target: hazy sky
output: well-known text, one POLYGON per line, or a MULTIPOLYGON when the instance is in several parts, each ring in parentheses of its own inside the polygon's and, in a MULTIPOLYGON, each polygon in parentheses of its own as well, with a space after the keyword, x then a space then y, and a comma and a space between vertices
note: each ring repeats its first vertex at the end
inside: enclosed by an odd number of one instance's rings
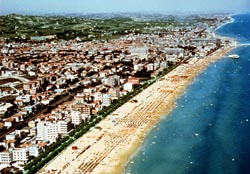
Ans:
POLYGON ((249 11, 250 7, 250 0, 0 0, 0 11, 5 14, 8 13, 87 13, 110 12, 156 12, 163 13, 186 12, 244 12, 249 11))

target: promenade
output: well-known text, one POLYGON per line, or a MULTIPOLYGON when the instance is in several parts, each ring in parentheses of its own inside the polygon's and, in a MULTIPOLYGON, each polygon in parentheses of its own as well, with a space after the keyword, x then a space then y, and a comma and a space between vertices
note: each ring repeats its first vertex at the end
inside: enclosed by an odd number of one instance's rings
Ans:
POLYGON ((148 132, 153 128, 155 124, 159 122, 162 117, 168 115, 175 106, 175 102, 183 93, 186 88, 200 72, 201 72, 210 64, 216 61, 232 50, 233 47, 229 48, 222 48, 211 55, 203 59, 190 59, 188 63, 179 66, 136 96, 129 102, 126 103, 104 119, 87 133, 81 137, 37 173, 72 174, 72 173, 87 174, 112 174, 122 173, 126 164, 134 152, 139 148, 148 132), (72 146, 77 146, 77 150, 72 150, 72 146), (136 100, 139 102, 131 102, 136 100))

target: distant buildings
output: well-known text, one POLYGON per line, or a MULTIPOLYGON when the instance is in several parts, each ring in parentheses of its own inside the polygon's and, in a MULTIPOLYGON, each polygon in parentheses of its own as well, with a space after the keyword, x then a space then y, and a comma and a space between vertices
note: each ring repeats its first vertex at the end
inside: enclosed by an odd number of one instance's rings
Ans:
POLYGON ((45 36, 31 36, 30 39, 32 41, 43 41, 52 39, 56 38, 56 35, 49 35, 45 36))

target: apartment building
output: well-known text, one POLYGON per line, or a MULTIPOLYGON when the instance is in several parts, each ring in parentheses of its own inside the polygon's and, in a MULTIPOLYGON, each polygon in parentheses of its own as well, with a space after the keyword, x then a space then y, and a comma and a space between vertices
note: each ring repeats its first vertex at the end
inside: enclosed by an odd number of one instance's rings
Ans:
POLYGON ((20 163, 24 163, 28 161, 29 157, 29 152, 27 148, 17 148, 13 149, 12 153, 13 161, 20 163))
POLYGON ((58 126, 57 122, 43 121, 37 123, 37 140, 44 141, 56 142, 57 138, 59 137, 58 126))
POLYGON ((10 164, 12 161, 12 157, 11 152, 7 151, 2 151, 4 152, 0 152, 0 165, 10 165, 10 164))
POLYGON ((63 136, 67 135, 70 130, 71 126, 71 120, 68 118, 64 120, 60 120, 57 122, 58 126, 58 133, 62 135, 63 136))

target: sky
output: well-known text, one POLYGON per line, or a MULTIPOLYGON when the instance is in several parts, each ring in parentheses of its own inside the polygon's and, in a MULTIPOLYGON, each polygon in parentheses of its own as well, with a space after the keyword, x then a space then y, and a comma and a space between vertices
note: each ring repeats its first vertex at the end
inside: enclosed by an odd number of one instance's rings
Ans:
POLYGON ((19 13, 71 13, 96 13, 119 12, 142 12, 165 13, 176 13, 211 12, 229 12, 235 13, 248 12, 250 9, 250 0, 0 0, 0 14, 19 13))

